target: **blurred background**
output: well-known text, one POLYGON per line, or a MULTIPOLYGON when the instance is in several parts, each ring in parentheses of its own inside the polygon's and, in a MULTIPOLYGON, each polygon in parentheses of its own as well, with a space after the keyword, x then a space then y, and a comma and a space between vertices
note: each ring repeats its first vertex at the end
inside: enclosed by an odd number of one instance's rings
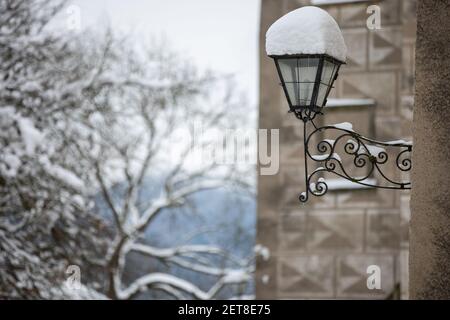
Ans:
POLYGON ((410 138, 414 85, 415 0, 370 1, 272 0, 221 1, 215 0, 120 1, 0 0, 0 299, 280 299, 341 298, 395 299, 408 298, 407 280, 409 193, 361 189, 328 176, 334 189, 302 206, 297 199, 304 185, 302 133, 300 123, 290 114, 272 61, 265 54, 265 34, 269 26, 283 14, 305 5, 316 5, 328 11, 340 25, 348 48, 348 58, 330 98, 322 124, 352 121, 356 131, 379 140, 410 138), (257 129, 280 129, 280 167, 276 175, 259 175, 256 139, 247 138, 240 146, 225 139, 224 131, 240 136, 240 130, 257 133, 257 129), (382 290, 369 290, 366 285, 368 265, 380 266, 382 290), (381 29, 372 30, 367 27, 367 6, 375 4, 381 8, 381 29), (246 161, 238 161, 239 151, 246 161))

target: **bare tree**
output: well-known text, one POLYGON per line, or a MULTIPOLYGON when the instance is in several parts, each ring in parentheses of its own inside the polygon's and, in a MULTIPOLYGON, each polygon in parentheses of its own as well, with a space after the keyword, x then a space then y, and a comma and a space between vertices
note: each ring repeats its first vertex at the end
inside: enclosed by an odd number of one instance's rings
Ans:
POLYGON ((248 188, 250 166, 222 165, 214 161, 201 161, 200 150, 211 146, 215 141, 209 130, 221 131, 242 126, 247 121, 244 101, 238 96, 226 78, 199 71, 183 58, 172 53, 167 47, 155 45, 145 50, 108 32, 96 38, 56 36, 44 31, 48 23, 62 7, 62 2, 0 0, 0 114, 1 137, 0 178, 0 265, 5 272, 0 273, 0 296, 30 298, 99 298, 101 292, 114 299, 132 299, 145 290, 161 291, 176 298, 212 299, 218 296, 225 286, 238 286, 238 293, 250 281, 253 270, 253 257, 239 258, 216 246, 187 244, 169 248, 154 247, 147 243, 145 236, 157 218, 173 208, 191 208, 193 196, 202 192, 218 188, 248 188), (170 273, 152 272, 125 282, 124 273, 131 253, 164 262, 216 279, 215 284, 205 289, 170 273), (80 265, 83 275, 83 291, 67 291, 63 284, 66 267, 71 264, 80 265), (143 198, 146 179, 154 179, 161 191, 158 197, 143 198), (99 193, 106 204, 108 213, 105 217, 98 212, 93 201, 99 193), (189 136, 194 124, 199 124, 207 135, 197 138, 189 136))
MULTIPOLYGON (((226 79, 217 78, 208 73, 202 74, 181 58, 164 48, 156 47, 138 52, 128 50, 120 51, 117 43, 108 47, 95 71, 97 77, 88 90, 89 98, 96 110, 87 118, 86 126, 90 126, 90 139, 93 145, 79 145, 79 150, 90 162, 95 172, 92 183, 98 187, 114 221, 115 235, 106 257, 109 280, 108 297, 118 299, 130 299, 144 290, 161 290, 176 298, 189 297, 200 299, 210 299, 215 297, 223 287, 232 284, 244 284, 250 282, 253 269, 253 258, 241 259, 232 256, 222 248, 205 245, 184 245, 172 248, 156 248, 145 243, 145 232, 151 228, 154 220, 171 208, 189 206, 190 197, 203 191, 227 186, 237 188, 247 187, 248 174, 235 165, 222 165, 216 161, 201 161, 199 151, 215 142, 207 137, 185 137, 192 129, 192 124, 201 125, 203 132, 213 129, 223 130, 242 125, 245 118, 242 108, 245 104, 236 95, 226 79), (124 283, 123 274, 129 253, 135 253, 207 275, 217 277, 217 282, 206 291, 187 281, 169 274, 155 273, 145 274, 129 283, 124 283), (157 177, 155 184, 161 186, 160 197, 145 199, 139 196, 145 187, 144 183, 146 176, 157 177), (218 266, 216 257, 227 257, 230 267, 218 266)), ((248 170, 248 165, 242 168, 248 170)))

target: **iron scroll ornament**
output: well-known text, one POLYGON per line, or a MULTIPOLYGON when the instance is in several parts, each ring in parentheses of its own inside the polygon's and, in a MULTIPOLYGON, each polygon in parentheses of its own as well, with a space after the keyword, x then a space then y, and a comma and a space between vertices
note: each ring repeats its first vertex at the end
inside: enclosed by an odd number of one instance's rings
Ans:
POLYGON ((309 115, 304 115, 300 114, 296 114, 297 118, 303 120, 304 130, 304 153, 305 179, 306 191, 301 193, 299 197, 300 202, 306 202, 311 194, 318 197, 326 194, 328 190, 328 186, 324 178, 319 176, 326 172, 332 173, 341 178, 366 187, 389 189, 411 189, 411 182, 398 181, 383 172, 383 165, 388 164, 389 156, 385 149, 388 148, 396 150, 395 166, 401 171, 406 172, 411 170, 412 164, 411 160, 412 144, 401 140, 390 142, 385 142, 379 141, 365 137, 353 131, 351 125, 347 123, 317 127, 309 115), (365 175, 357 177, 352 176, 345 168, 339 155, 336 151, 337 146, 344 140, 344 152, 351 157, 356 168, 368 168, 365 175), (339 134, 336 139, 332 140, 328 139, 323 139, 319 141, 316 147, 320 155, 312 155, 310 151, 309 146, 311 139, 319 133, 323 133, 327 131, 335 131, 339 134), (308 159, 321 165, 308 175, 308 159), (381 180, 379 184, 370 183, 368 178, 374 174, 378 174, 381 180), (307 123, 310 121, 315 128, 311 133, 307 134, 307 123), (317 182, 312 181, 317 177, 317 182))

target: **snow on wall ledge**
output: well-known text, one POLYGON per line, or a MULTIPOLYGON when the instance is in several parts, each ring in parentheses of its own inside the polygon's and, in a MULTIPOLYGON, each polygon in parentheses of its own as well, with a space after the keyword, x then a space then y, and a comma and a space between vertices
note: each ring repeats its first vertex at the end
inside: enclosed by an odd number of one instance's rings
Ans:
POLYGON ((346 61, 347 48, 338 24, 325 10, 312 6, 305 6, 288 13, 273 23, 268 30, 266 34, 266 52, 269 56, 274 55, 309 54, 327 54, 343 62, 346 61))

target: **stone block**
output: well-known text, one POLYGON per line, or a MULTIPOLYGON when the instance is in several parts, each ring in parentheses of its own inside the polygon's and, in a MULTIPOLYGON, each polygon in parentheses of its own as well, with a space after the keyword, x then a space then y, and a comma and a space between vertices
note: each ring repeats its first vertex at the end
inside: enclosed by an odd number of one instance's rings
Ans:
POLYGON ((369 32, 369 66, 370 70, 400 69, 402 65, 402 31, 401 27, 388 27, 375 31, 369 32))
POLYGON ((306 212, 297 210, 295 211, 290 211, 280 216, 281 222, 280 221, 281 228, 279 237, 281 244, 281 250, 293 250, 297 251, 306 249, 306 239, 307 235, 306 224, 306 212))
POLYGON ((371 255, 363 254, 359 255, 353 254, 338 257, 337 262, 337 298, 373 299, 382 299, 388 297, 394 290, 394 278, 395 273, 394 266, 394 257, 389 255, 371 255), (369 274, 367 274, 367 268, 372 265, 377 265, 380 269, 381 289, 368 289, 367 285, 367 281, 369 274))
POLYGON ((367 215, 366 232, 366 251, 371 252, 394 252, 400 248, 400 217, 399 210, 392 210, 388 211, 384 210, 369 210, 367 215))
POLYGON ((334 210, 333 212, 325 211, 313 211, 308 215, 307 228, 307 246, 309 251, 320 252, 358 251, 362 251, 363 244, 364 220, 363 210, 334 210))
POLYGON ((280 274, 279 283, 279 287, 280 297, 313 298, 329 298, 333 297, 333 280, 334 276, 333 257, 326 255, 305 255, 293 256, 286 256, 280 257, 278 266, 280 274))

